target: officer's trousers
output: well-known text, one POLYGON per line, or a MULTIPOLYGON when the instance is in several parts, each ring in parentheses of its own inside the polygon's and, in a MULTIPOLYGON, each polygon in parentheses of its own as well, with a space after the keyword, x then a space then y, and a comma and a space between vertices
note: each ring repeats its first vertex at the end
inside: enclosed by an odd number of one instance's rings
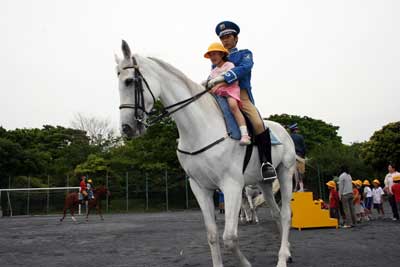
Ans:
POLYGON ((258 111, 252 102, 251 102, 246 90, 242 89, 240 91, 240 97, 242 104, 241 110, 244 112, 251 122, 254 129, 255 135, 261 134, 261 133, 265 131, 264 123, 258 112, 258 111))

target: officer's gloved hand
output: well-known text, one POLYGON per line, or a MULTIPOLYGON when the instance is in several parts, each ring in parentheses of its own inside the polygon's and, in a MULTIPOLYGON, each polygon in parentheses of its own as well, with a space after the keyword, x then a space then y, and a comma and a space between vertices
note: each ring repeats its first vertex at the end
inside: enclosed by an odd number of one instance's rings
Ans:
POLYGON ((225 76, 222 75, 218 76, 208 81, 207 86, 206 85, 207 89, 211 89, 213 87, 217 84, 225 81, 224 77, 225 76))
POLYGON ((201 82, 201 84, 203 87, 207 87, 208 81, 210 80, 205 80, 201 82))

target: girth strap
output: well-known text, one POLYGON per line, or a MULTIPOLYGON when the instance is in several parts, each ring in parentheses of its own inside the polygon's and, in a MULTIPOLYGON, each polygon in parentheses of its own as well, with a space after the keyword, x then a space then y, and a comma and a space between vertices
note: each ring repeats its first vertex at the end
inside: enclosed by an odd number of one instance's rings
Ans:
POLYGON ((192 152, 185 151, 178 148, 177 149, 178 152, 189 155, 196 155, 201 153, 207 150, 223 141, 229 137, 229 135, 227 135, 223 137, 210 144, 203 148, 199 150, 192 152))

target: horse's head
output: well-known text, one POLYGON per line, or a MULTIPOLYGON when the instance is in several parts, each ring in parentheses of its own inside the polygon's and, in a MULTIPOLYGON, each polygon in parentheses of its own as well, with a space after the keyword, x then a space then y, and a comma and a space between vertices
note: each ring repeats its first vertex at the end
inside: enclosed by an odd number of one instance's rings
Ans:
POLYGON ((120 106, 120 110, 121 130, 123 135, 129 138, 141 135, 145 132, 146 120, 154 105, 154 103, 159 96, 161 85, 158 79, 154 79, 154 72, 147 63, 151 60, 136 55, 132 55, 128 44, 123 39, 122 46, 123 59, 121 59, 117 56, 115 56, 117 66, 116 68, 119 80, 120 106))

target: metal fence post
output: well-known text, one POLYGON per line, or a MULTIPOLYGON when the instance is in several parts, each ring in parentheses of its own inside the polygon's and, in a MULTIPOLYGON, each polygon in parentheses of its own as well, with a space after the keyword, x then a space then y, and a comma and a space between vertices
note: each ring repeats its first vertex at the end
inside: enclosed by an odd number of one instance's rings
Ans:
MULTIPOLYGON (((29 215, 30 207, 30 190, 28 190, 27 201, 27 215, 29 215)), ((28 188, 30 188, 30 176, 28 176, 28 188)))
MULTIPOLYGON (((46 214, 50 213, 49 212, 49 189, 47 191, 47 199, 46 214)), ((49 187, 50 189, 49 180, 50 182, 50 177, 51 176, 47 175, 48 189, 49 187)))
MULTIPOLYGON (((108 171, 107 169, 106 176, 106 184, 107 190, 111 190, 109 188, 109 178, 108 171)), ((109 210, 109 197, 107 193, 106 198, 106 211, 108 214, 109 210)))
POLYGON ((129 203, 129 199, 128 186, 128 172, 126 172, 126 212, 128 212, 129 205, 128 201, 129 203))
POLYGON ((149 206, 149 202, 148 187, 148 175, 146 172, 145 183, 145 189, 146 205, 146 210, 148 210, 149 206))
POLYGON ((167 211, 169 210, 169 206, 168 191, 168 173, 166 168, 165 173, 165 182, 166 192, 165 190, 166 198, 166 209, 167 211))
POLYGON ((319 194, 319 198, 322 199, 322 193, 321 186, 320 171, 318 163, 317 165, 317 170, 318 180, 319 194))
POLYGON ((185 191, 186 205, 186 209, 190 208, 189 207, 188 192, 188 178, 189 178, 186 174, 185 176, 185 191))

